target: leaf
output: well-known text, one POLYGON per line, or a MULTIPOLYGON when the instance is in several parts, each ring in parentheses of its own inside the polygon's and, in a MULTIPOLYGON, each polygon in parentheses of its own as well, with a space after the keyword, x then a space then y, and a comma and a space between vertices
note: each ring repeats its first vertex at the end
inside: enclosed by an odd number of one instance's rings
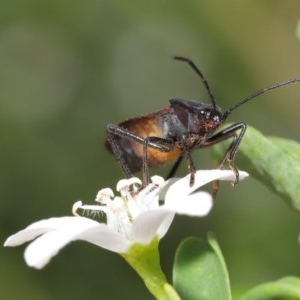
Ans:
POLYGON ((209 233, 207 241, 195 238, 188 238, 183 241, 178 248, 176 253, 173 274, 173 283, 176 290, 183 300, 192 300, 219 299, 226 300, 231 298, 229 278, 224 260, 218 245, 213 235, 209 233))
POLYGON ((242 296, 240 300, 285 300, 300 300, 300 279, 296 277, 286 277, 279 280, 273 282, 265 283, 253 288, 249 291, 243 296, 242 296))
POLYGON ((299 162, 300 162, 300 143, 297 142, 293 140, 290 140, 279 137, 270 136, 269 139, 273 142, 285 152, 293 158, 299 162))
MULTIPOLYGON (((271 190, 283 198, 291 207, 299 212, 300 210, 300 144, 295 141, 285 139, 276 137, 267 137, 252 127, 248 126, 246 133, 238 149, 237 157, 239 161, 238 168, 246 171, 266 185, 271 190)), ((220 163, 226 151, 227 150, 223 142, 214 148, 214 154, 220 163)))

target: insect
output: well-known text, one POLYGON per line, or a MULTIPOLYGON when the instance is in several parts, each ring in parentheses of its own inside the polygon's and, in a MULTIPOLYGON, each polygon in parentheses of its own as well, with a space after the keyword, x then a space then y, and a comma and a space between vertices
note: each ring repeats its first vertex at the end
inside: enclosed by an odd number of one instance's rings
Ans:
POLYGON ((234 159, 241 141, 246 131, 246 124, 243 122, 238 122, 226 128, 216 132, 219 128, 233 111, 242 105, 256 97, 270 90, 276 89, 286 85, 292 84, 300 81, 300 78, 295 78, 281 82, 260 90, 249 96, 243 99, 222 113, 215 100, 211 89, 207 81, 202 73, 190 59, 176 55, 174 59, 188 63, 200 78, 210 98, 211 103, 206 103, 198 101, 175 98, 169 100, 170 104, 169 106, 158 111, 126 120, 118 125, 108 124, 106 128, 107 135, 106 146, 113 155, 120 165, 124 174, 128 178, 132 177, 132 174, 138 171, 142 171, 142 184, 144 188, 150 181, 149 168, 156 167, 177 159, 170 172, 168 178, 173 176, 177 169, 183 158, 186 157, 188 169, 190 174, 190 187, 194 184, 196 168, 190 152, 194 150, 209 147, 225 140, 231 139, 231 142, 219 166, 222 170, 226 162, 235 174, 233 185, 239 183, 239 172, 234 162, 234 159))

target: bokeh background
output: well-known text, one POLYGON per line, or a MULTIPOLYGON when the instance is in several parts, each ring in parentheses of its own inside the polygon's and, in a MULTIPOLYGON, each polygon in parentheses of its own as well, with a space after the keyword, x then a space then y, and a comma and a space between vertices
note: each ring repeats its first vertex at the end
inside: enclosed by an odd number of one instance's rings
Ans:
MULTIPOLYGON (((127 118, 158 110, 168 105, 168 99, 174 96, 205 101, 209 99, 197 76, 183 63, 172 60, 172 55, 182 55, 193 59, 206 76, 213 90, 219 106, 225 109, 259 89, 285 79, 300 76, 300 44, 295 35, 296 25, 300 15, 300 2, 272 0, 262 1, 140 1, 66 0, 62 1, 13 0, 1 2, 0 15, 0 213, 0 235, 2 243, 7 236, 35 221, 53 216, 70 215, 72 204, 79 199, 91 204, 98 189, 109 186, 113 187, 122 176, 120 169, 103 147, 106 123, 119 123, 127 118)), ((234 293, 238 295, 254 285, 289 275, 300 275, 300 246, 297 241, 300 230, 300 216, 294 212, 279 198, 254 179, 250 177, 235 188, 223 182, 212 213, 203 220, 177 216, 168 234, 161 242, 162 265, 170 281, 175 249, 183 238, 192 235, 204 238, 207 231, 215 231, 228 265, 234 293)), ((0 299, 152 299, 139 278, 119 256, 89 244, 76 242, 64 249, 45 269, 38 271, 28 268, 23 261, 24 246, 12 249, 0 248, 0 299)), ((230 121, 244 121, 256 127, 266 134, 276 135, 299 140, 300 86, 295 85, 271 92, 240 108, 230 117, 230 121)), ((199 168, 213 168, 209 150, 194 153, 199 168)), ((165 174, 166 168, 154 173, 165 174)), ((183 167, 180 174, 187 173, 183 167)))

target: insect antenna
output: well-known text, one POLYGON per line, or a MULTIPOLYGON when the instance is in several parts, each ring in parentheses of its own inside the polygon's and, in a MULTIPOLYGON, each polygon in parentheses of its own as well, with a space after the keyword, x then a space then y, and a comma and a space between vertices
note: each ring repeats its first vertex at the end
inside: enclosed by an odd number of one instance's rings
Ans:
POLYGON ((236 104, 234 105, 226 111, 225 112, 222 117, 223 122, 225 120, 226 120, 229 115, 234 110, 245 103, 262 94, 268 91, 275 89, 291 84, 295 83, 300 82, 300 78, 294 78, 292 79, 286 80, 278 83, 274 85, 264 88, 245 98, 240 101, 236 104))
POLYGON ((201 78, 202 82, 204 85, 206 89, 211 100, 212 104, 215 110, 216 108, 217 110, 217 106, 211 89, 206 79, 202 73, 194 63, 194 62, 189 59, 185 57, 178 56, 174 56, 174 59, 181 61, 187 62, 191 67, 199 76, 201 78))

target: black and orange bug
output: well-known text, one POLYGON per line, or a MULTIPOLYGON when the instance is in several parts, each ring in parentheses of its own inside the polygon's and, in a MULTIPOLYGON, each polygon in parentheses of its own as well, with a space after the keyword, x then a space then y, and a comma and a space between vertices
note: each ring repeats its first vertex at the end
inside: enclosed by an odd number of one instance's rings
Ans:
POLYGON ((179 56, 174 56, 176 60, 183 61, 189 64, 192 69, 197 73, 205 87, 211 100, 211 104, 207 104, 199 101, 174 98, 169 100, 170 104, 169 106, 156 112, 129 119, 123 122, 118 125, 108 124, 106 128, 107 134, 106 146, 113 155, 120 165, 126 177, 130 178, 134 172, 142 171, 143 177, 143 187, 149 183, 149 168, 159 166, 167 163, 177 158, 177 159, 169 174, 168 178, 174 174, 183 158, 184 155, 187 160, 188 169, 190 174, 190 187, 194 184, 196 168, 191 155, 192 150, 208 147, 228 139, 232 139, 231 143, 226 152, 218 168, 222 168, 226 162, 236 175, 233 184, 239 183, 239 173, 234 161, 239 145, 246 131, 246 124, 243 122, 238 122, 230 126, 215 133, 220 126, 235 109, 254 98, 268 91, 300 81, 300 78, 295 78, 281 82, 260 90, 249 96, 243 99, 222 113, 216 103, 211 89, 207 81, 202 73, 190 59, 179 56))

